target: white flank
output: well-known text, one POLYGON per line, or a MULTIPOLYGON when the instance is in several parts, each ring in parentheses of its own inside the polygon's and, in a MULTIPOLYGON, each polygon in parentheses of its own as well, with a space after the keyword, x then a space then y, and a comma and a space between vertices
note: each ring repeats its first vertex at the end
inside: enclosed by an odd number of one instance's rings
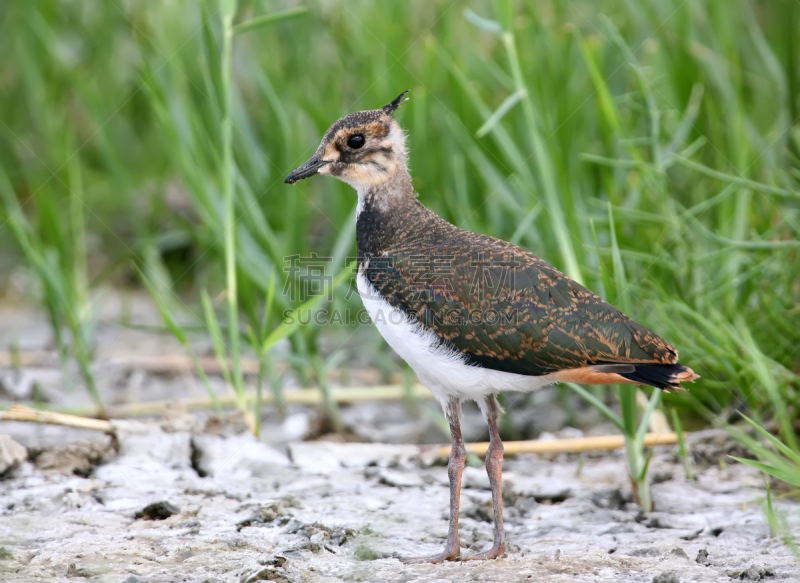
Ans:
POLYGON ((425 329, 418 323, 384 300, 360 269, 357 278, 357 288, 366 310, 383 337, 396 353, 407 362, 417 375, 421 383, 427 387, 444 407, 449 397, 457 397, 461 399, 471 399, 481 402, 486 396, 502 391, 532 391, 557 381, 546 376, 532 376, 503 372, 466 364, 464 357, 441 343, 433 332, 425 329))

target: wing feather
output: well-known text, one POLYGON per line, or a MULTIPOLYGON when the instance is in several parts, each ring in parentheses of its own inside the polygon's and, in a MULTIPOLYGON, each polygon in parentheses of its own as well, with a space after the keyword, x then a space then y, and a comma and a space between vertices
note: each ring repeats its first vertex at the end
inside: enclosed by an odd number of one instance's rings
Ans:
POLYGON ((437 222, 428 228, 422 225, 386 246, 378 261, 371 259, 365 275, 389 303, 404 310, 455 350, 465 355, 469 362, 491 369, 529 375, 540 375, 597 364, 631 363, 674 364, 677 360, 677 351, 664 340, 629 318, 619 310, 532 254, 507 242, 458 229, 436 217, 437 222))

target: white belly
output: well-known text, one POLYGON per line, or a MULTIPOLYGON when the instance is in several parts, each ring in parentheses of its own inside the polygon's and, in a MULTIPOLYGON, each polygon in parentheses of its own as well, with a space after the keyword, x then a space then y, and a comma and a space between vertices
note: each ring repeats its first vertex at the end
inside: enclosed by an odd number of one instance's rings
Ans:
POLYGON ((480 401, 486 396, 502 391, 531 391, 556 382, 548 376, 531 376, 497 371, 467 364, 464 356, 441 344, 433 332, 429 331, 384 300, 360 269, 357 278, 357 288, 367 311, 381 334, 394 351, 409 364, 420 380, 444 407, 449 397, 480 401))

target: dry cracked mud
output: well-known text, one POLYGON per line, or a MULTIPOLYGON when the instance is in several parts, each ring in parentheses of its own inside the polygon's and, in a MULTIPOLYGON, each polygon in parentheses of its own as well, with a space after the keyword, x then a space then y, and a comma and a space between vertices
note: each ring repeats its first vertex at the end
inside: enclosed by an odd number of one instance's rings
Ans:
MULTIPOLYGON (((687 481, 671 446, 657 447, 651 464, 656 512, 645 515, 630 501, 622 454, 509 458, 505 464, 506 520, 510 549, 506 557, 492 562, 405 566, 396 557, 435 553, 447 534, 447 468, 434 464, 417 446, 329 442, 293 442, 278 448, 241 434, 203 435, 153 422, 116 421, 117 439, 70 429, 3 423, 0 428, 28 447, 29 459, 8 472, 0 483, 0 579, 11 581, 95 581, 121 583, 160 581, 425 581, 652 582, 757 580, 799 581, 800 568, 788 548, 770 536, 759 502, 763 496, 763 478, 743 465, 724 463, 724 447, 699 441, 690 446, 714 462, 698 468, 697 481, 687 481)), ((489 484, 481 467, 467 467, 462 498, 461 537, 466 553, 489 545, 491 536, 489 484)), ((798 535, 797 504, 784 500, 778 507, 798 535)))

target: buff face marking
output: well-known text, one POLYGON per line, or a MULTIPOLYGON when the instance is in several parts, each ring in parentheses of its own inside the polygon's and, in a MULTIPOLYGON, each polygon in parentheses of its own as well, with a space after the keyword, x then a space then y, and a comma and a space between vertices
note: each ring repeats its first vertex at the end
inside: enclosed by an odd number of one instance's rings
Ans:
POLYGON ((349 184, 360 193, 374 190, 391 181, 405 165, 407 160, 404 134, 398 123, 393 119, 392 114, 403 100, 404 93, 394 101, 380 109, 353 113, 339 120, 327 130, 314 156, 287 177, 285 182, 290 184, 316 174, 332 176, 349 184))

